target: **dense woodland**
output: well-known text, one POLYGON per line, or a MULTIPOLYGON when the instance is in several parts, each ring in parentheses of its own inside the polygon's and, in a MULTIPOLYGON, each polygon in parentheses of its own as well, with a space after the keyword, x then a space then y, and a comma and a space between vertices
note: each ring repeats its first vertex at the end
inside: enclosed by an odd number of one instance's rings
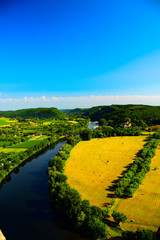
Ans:
POLYGON ((78 108, 73 110, 65 110, 64 112, 69 115, 71 116, 88 117, 93 121, 98 121, 103 118, 107 121, 107 125, 114 127, 118 127, 123 125, 121 124, 129 120, 131 122, 133 126, 141 126, 143 127, 147 125, 149 126, 153 125, 157 125, 160 124, 160 107, 156 106, 140 105, 112 105, 110 106, 103 106, 93 107, 89 109, 82 109, 78 108))
POLYGON ((24 109, 12 111, 0 111, 0 116, 12 118, 25 119, 34 119, 32 118, 39 119, 50 119, 48 118, 62 119, 66 118, 66 115, 62 112, 57 109, 58 108, 38 108, 24 109))

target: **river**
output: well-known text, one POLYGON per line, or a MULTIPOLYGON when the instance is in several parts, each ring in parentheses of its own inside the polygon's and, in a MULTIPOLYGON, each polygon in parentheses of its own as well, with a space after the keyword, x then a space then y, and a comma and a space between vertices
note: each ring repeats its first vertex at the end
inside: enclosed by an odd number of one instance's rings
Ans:
POLYGON ((83 240, 87 239, 82 237, 75 233, 69 230, 69 225, 68 227, 64 224, 63 219, 59 217, 57 212, 52 210, 49 202, 48 179, 47 171, 48 165, 48 161, 56 155, 62 145, 65 144, 65 141, 61 141, 54 146, 33 159, 17 169, 15 173, 10 174, 9 180, 2 184, 0 188, 0 227, 5 236, 9 240, 83 240))
POLYGON ((89 124, 88 128, 90 129, 94 129, 98 127, 99 127, 99 122, 97 121, 93 121, 95 122, 91 121, 89 124))

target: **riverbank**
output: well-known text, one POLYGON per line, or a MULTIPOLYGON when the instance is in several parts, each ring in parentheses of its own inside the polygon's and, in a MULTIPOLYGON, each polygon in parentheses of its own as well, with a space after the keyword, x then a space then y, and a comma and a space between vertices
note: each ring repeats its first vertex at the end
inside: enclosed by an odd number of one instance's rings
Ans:
MULTIPOLYGON (((44 140, 43 142, 44 146, 43 146, 39 149, 37 151, 37 145, 35 151, 33 147, 33 149, 28 149, 22 153, 24 153, 24 156, 27 152, 27 156, 22 159, 21 161, 16 164, 15 162, 14 165, 10 167, 11 168, 7 171, 3 171, 2 169, 3 173, 3 177, 1 174, 0 179, 0 183, 1 185, 11 173, 22 164, 26 161, 30 159, 31 158, 32 158, 37 154, 44 150, 48 147, 58 142, 58 141, 63 139, 65 137, 61 136, 53 140, 54 139, 50 139, 50 141, 46 141, 44 140)), ((21 153, 23 152, 19 152, 19 154, 21 153)))

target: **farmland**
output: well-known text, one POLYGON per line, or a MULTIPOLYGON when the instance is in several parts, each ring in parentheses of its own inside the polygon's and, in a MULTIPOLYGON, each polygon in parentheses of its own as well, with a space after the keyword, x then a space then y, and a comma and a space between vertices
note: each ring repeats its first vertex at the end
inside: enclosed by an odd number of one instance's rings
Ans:
POLYGON ((136 136, 132 137, 115 137, 103 139, 93 139, 90 141, 82 141, 72 150, 70 158, 66 161, 65 174, 68 178, 68 182, 71 186, 79 191, 83 199, 89 199, 91 204, 96 205, 102 208, 105 207, 108 202, 110 202, 113 194, 108 188, 112 186, 112 182, 117 179, 128 164, 132 163, 138 151, 143 148, 144 144, 145 144, 146 136, 136 136))
MULTIPOLYGON (((65 168, 65 175, 67 175, 69 185, 79 191, 83 199, 89 199, 91 205, 96 205, 104 209, 114 196, 112 191, 110 190, 113 183, 121 174, 127 165, 133 162, 137 152, 143 147, 146 142, 147 136, 135 136, 133 137, 118 137, 102 139, 93 139, 89 141, 83 141, 76 145, 76 146, 71 152, 71 157, 67 160, 65 168)), ((111 210, 111 214, 114 209, 119 212, 123 212, 127 217, 127 222, 122 225, 121 226, 123 230, 138 230, 136 228, 157 230, 160 224, 159 216, 160 214, 160 191, 159 187, 160 183, 160 164, 159 160, 160 154, 160 146, 156 150, 156 154, 151 163, 151 170, 147 173, 143 182, 132 198, 124 199, 115 198, 115 203, 111 210)))
POLYGON ((64 120, 53 119, 53 118, 48 121, 48 119, 23 119, 14 120, 16 119, 11 120, 5 117, 0 118, 1 123, 0 134, 0 182, 16 167, 23 161, 30 157, 34 154, 51 145, 61 138, 67 133, 68 135, 73 133, 78 134, 80 130, 88 125, 88 121, 82 120, 77 121, 77 124, 72 124, 74 123, 68 121, 68 119, 64 120))
POLYGON ((11 124, 16 123, 17 123, 17 120, 10 120, 9 118, 1 117, 0 120, 0 127, 10 126, 11 124))
POLYGON ((35 138, 31 139, 28 141, 24 142, 14 145, 13 144, 11 148, 30 148, 36 145, 42 140, 47 139, 47 137, 45 136, 41 137, 40 137, 36 139, 35 138))
POLYGON ((159 162, 160 154, 160 147, 158 147, 156 151, 156 156, 152 159, 151 168, 150 172, 147 173, 142 185, 139 186, 141 187, 137 190, 132 198, 120 200, 117 201, 117 205, 116 207, 117 211, 123 211, 128 217, 128 222, 123 225, 123 228, 126 229, 128 228, 134 230, 138 227, 143 228, 147 227, 151 229, 156 230, 160 225, 160 188, 159 189, 160 183, 160 160, 159 162), (131 220, 135 222, 132 224, 131 220))

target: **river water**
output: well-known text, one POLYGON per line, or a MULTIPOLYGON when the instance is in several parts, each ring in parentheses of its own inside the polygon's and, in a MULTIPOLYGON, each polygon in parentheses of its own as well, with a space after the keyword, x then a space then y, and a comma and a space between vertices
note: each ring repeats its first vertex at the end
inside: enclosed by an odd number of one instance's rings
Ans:
POLYGON ((56 155, 62 145, 65 144, 65 141, 61 141, 54 146, 33 159, 17 169, 15 174, 14 172, 10 175, 10 179, 3 184, 0 188, 0 227, 5 236, 9 240, 84 240, 86 239, 71 231, 64 223, 62 217, 59 217, 57 212, 52 210, 49 203, 48 178, 47 171, 48 165, 48 161, 56 155))
POLYGON ((99 122, 97 121, 93 121, 95 122, 91 121, 89 124, 88 128, 90 129, 94 129, 98 127, 99 127, 99 122))

